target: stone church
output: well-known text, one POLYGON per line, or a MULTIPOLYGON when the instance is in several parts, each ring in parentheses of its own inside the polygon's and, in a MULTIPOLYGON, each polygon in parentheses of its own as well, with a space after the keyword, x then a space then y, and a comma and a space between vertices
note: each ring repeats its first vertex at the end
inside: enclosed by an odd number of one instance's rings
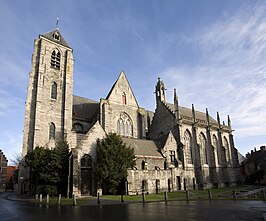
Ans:
MULTIPOLYGON (((53 148, 57 140, 66 139, 71 149, 69 184, 69 193, 79 196, 84 195, 93 195, 98 191, 96 187, 93 172, 93 162, 96 158, 96 150, 98 142, 110 132, 119 134, 126 145, 134 149, 136 160, 136 166, 128 169, 128 176, 125 184, 127 194, 138 194, 144 191, 148 193, 157 193, 161 191, 174 191, 199 188, 204 189, 236 184, 239 180, 239 164, 233 138, 229 115, 227 125, 221 124, 218 112, 216 120, 209 115, 207 108, 205 113, 195 110, 193 104, 190 109, 179 105, 177 96, 174 90, 174 99, 172 103, 166 100, 166 93, 164 82, 158 77, 155 88, 156 108, 154 112, 140 107, 135 96, 124 71, 121 72, 107 96, 97 101, 73 95, 73 68, 74 62, 73 51, 57 28, 51 32, 40 35, 34 42, 34 51, 32 57, 32 67, 29 77, 29 82, 25 113, 23 145, 22 149, 23 157, 37 146, 53 148)), ((21 189, 26 188, 28 175, 24 173, 21 189)))

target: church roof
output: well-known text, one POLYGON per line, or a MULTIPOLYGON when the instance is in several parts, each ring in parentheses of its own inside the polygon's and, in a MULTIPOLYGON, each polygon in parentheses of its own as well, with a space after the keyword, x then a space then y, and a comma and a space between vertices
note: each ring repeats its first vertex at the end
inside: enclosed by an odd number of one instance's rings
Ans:
POLYGON ((77 96, 73 96, 73 117, 76 118, 82 118, 88 121, 92 121, 99 113, 99 102, 89 99, 82 97, 77 96))
POLYGON ((156 145, 154 141, 150 140, 146 140, 133 138, 123 137, 122 139, 127 146, 129 146, 134 149, 134 152, 136 156, 150 157, 154 157, 163 158, 161 154, 160 154, 156 145))
MULTIPOLYGON (((192 110, 192 109, 181 106, 179 106, 179 110, 181 118, 185 120, 192 121, 193 121, 192 110)), ((198 111, 195 110, 195 115, 196 119, 199 123, 207 125, 207 122, 206 113, 205 113, 198 111)), ((174 114, 175 110, 174 104, 170 103, 163 102, 168 108, 169 109, 170 109, 174 114)), ((210 116, 209 117, 210 124, 218 125, 218 123, 215 119, 210 116)))
POLYGON ((70 47, 66 41, 65 40, 61 33, 60 34, 59 29, 54 29, 53 31, 45 33, 46 34, 41 34, 40 36, 44 37, 52 41, 67 47, 70 48, 70 47), (54 34, 58 34, 59 38, 59 40, 57 40, 54 38, 54 34))

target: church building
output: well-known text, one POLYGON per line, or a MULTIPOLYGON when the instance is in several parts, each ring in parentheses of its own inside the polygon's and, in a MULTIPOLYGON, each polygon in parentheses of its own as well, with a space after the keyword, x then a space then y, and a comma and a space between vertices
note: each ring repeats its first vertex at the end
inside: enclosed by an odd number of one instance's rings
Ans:
MULTIPOLYGON (((125 184, 127 194, 138 194, 144 191, 148 193, 157 193, 163 191, 174 191, 190 189, 204 189, 234 185, 239 182, 239 166, 237 154, 234 143, 229 115, 227 124, 221 123, 217 112, 217 119, 211 118, 206 108, 206 113, 195 110, 193 104, 190 109, 179 105, 175 90, 173 102, 166 101, 166 92, 164 83, 159 77, 155 85, 156 108, 154 112, 140 107, 124 71, 120 73, 107 96, 96 101, 86 98, 73 95, 73 68, 74 62, 73 51, 61 34, 58 28, 52 31, 41 35, 34 42, 34 51, 32 57, 32 67, 29 77, 29 84, 25 112, 23 145, 22 150, 23 157, 37 146, 53 148, 56 142, 65 138, 71 147, 69 185, 69 193, 79 196, 96 194, 97 190, 93 172, 93 162, 96 158, 96 149, 99 142, 109 133, 116 133, 120 135, 126 145, 134 149, 136 160, 136 166, 128 169, 128 176, 125 184)), ((28 187, 28 176, 25 172, 21 185, 21 192, 28 187)))

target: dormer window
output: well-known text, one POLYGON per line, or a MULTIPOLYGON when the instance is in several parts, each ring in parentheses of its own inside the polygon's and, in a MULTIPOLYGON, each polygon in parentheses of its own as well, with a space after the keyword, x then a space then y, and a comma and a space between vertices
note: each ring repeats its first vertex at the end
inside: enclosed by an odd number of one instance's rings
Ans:
POLYGON ((60 40, 60 37, 58 32, 56 32, 53 34, 53 38, 58 41, 60 40))
POLYGON ((61 55, 59 51, 58 50, 54 50, 51 55, 51 67, 58 69, 60 69, 60 63, 61 55))

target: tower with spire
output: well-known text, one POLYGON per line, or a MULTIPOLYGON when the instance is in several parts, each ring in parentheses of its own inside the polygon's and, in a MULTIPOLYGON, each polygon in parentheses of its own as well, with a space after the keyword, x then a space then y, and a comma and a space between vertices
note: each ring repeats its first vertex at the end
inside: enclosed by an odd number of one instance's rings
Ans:
POLYGON ((56 141, 64 139, 71 130, 73 86, 73 66, 74 62, 73 57, 72 50, 60 32, 57 23, 57 27, 48 33, 42 34, 34 41, 34 51, 32 57, 32 69, 31 69, 27 96, 25 112, 24 129, 23 148, 22 153, 24 157, 28 151, 32 150, 37 146, 53 147, 56 141))

